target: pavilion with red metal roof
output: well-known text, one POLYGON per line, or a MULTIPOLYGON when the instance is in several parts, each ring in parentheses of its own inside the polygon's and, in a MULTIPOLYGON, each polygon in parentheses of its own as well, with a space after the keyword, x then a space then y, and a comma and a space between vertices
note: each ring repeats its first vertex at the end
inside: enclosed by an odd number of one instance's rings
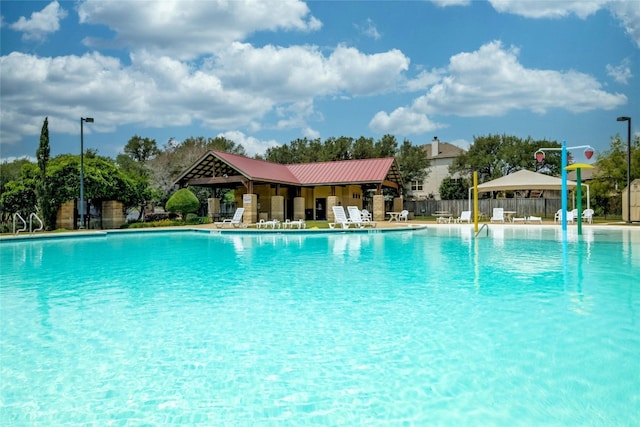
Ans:
MULTIPOLYGON (((234 190, 237 205, 245 208, 244 223, 256 223, 258 218, 283 220, 288 219, 304 219, 333 220, 333 205, 366 207, 372 211, 374 220, 384 220, 386 208, 383 188, 394 189, 394 207, 401 206, 402 180, 397 162, 394 157, 298 164, 280 164, 215 150, 206 153, 175 180, 174 184, 180 187, 195 186, 209 187, 213 190, 224 188, 234 190)), ((209 215, 216 219, 220 213, 220 199, 212 196, 209 200, 209 215)))

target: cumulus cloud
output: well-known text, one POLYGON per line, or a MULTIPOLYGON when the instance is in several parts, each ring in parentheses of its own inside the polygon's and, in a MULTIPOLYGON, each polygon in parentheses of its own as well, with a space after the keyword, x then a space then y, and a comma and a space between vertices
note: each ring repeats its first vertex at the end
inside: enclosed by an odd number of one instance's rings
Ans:
POLYGON ((561 109, 578 113, 599 109, 610 110, 625 104, 628 99, 622 94, 615 94, 604 91, 601 84, 592 76, 575 71, 560 72, 552 70, 528 69, 518 62, 519 50, 513 47, 505 49, 500 41, 496 41, 482 45, 478 51, 461 53, 451 57, 446 73, 438 82, 430 87, 424 95, 417 98, 410 107, 401 107, 389 114, 382 112, 377 113, 370 123, 371 128, 381 132, 411 133, 416 134, 435 129, 438 125, 431 122, 427 116, 440 115, 452 115, 468 117, 501 116, 515 110, 528 110, 538 114, 544 114, 552 109, 561 109))
POLYGON ((628 35, 635 41, 636 45, 640 48, 640 2, 636 0, 629 1, 614 1, 610 3, 610 9, 612 14, 618 19, 628 35))
POLYGON ((115 40, 86 39, 85 43, 90 46, 98 46, 108 43, 116 43, 126 46, 134 51, 142 49, 161 55, 182 59, 192 59, 201 55, 214 53, 221 47, 235 41, 240 41, 259 31, 315 31, 323 26, 320 21, 311 15, 306 4, 298 0, 281 0, 269 2, 259 2, 216 0, 203 1, 199 0, 165 0, 151 4, 147 2, 106 2, 102 0, 88 0, 80 5, 78 12, 81 23, 105 25, 115 32, 115 40))
POLYGON ((630 63, 629 59, 625 59, 620 65, 616 66, 611 65, 607 63, 606 68, 607 74, 611 77, 617 82, 626 85, 631 77, 633 77, 630 67, 630 63))
POLYGON ((501 13, 508 13, 522 16, 528 18, 544 18, 548 19, 563 18, 572 15, 585 19, 603 9, 607 9, 619 21, 626 32, 640 48, 640 1, 636 0, 591 0, 587 1, 581 0, 548 1, 532 0, 489 0, 494 9, 501 13))
POLYGON ((217 137, 223 137, 243 146, 250 157, 256 154, 263 153, 268 149, 280 145, 276 140, 261 140, 251 136, 248 136, 240 131, 235 130, 233 131, 229 131, 218 134, 217 137))
POLYGON ((381 38, 381 34, 378 31, 375 24, 372 19, 368 18, 365 24, 354 24, 355 28, 364 35, 373 39, 377 40, 381 38))
POLYGON ((432 122, 427 116, 410 108, 401 107, 394 110, 391 114, 381 111, 376 113, 370 122, 369 127, 373 130, 379 133, 397 133, 403 135, 414 135, 421 134, 447 126, 432 122))
POLYGON ((606 5, 611 0, 588 0, 590 1, 578 0, 550 1, 530 0, 520 0, 516 1, 510 0, 489 0, 495 10, 502 13, 509 13, 531 18, 561 18, 573 14, 583 19, 595 13, 606 5))
POLYGON ((35 104, 53 120, 59 118, 57 131, 72 133, 77 132, 77 124, 67 117, 79 117, 90 111, 101 117, 99 129, 105 130, 128 124, 143 124, 150 127, 184 126, 199 123, 212 129, 257 129, 261 120, 271 112, 281 114, 277 127, 308 129, 307 119, 320 117, 313 111, 313 99, 328 95, 366 96, 391 91, 402 78, 401 74, 408 68, 409 60, 398 50, 368 55, 353 48, 339 46, 327 56, 313 46, 295 46, 288 48, 269 46, 258 48, 242 43, 233 43, 216 57, 204 61, 199 67, 169 56, 158 56, 143 50, 130 54, 130 64, 123 64, 119 59, 94 53, 77 56, 46 58, 15 52, 0 58, 2 105, 2 142, 17 142, 24 133, 24 123, 34 123, 33 134, 40 131, 38 120, 30 112, 35 104))
POLYGON ((32 13, 30 18, 21 17, 14 23, 10 25, 12 29, 23 33, 22 38, 25 40, 42 40, 48 35, 57 31, 60 29, 60 21, 67 17, 67 12, 61 8, 58 1, 53 1, 40 11, 32 13))

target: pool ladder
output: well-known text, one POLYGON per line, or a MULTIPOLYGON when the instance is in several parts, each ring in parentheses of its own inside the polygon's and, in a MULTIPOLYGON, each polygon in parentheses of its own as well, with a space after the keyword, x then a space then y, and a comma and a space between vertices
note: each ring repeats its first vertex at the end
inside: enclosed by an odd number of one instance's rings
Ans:
POLYGON ((483 231, 481 230, 486 229, 486 237, 488 237, 489 229, 489 228, 487 223, 484 223, 477 232, 476 232, 474 237, 478 237, 478 235, 483 231))
MULTIPOLYGON (((13 216, 13 233, 16 234, 27 230, 27 222, 17 211, 13 216), (17 223, 16 225, 17 220, 21 221, 23 225, 21 229, 17 229, 17 223)), ((35 212, 29 215, 29 232, 39 231, 43 230, 44 226, 42 221, 35 212), (37 229, 33 230, 33 221, 34 217, 40 224, 40 225, 37 229)))

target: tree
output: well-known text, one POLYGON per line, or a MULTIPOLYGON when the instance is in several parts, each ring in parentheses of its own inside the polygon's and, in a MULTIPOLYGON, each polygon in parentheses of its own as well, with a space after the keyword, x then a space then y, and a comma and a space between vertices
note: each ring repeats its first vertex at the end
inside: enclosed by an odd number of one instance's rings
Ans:
POLYGON ((165 207, 166 210, 173 213, 177 213, 181 214, 183 221, 186 221, 188 213, 194 213, 199 209, 200 203, 198 199, 193 192, 186 188, 182 188, 175 192, 168 200, 165 207))
POLYGON ((455 159, 449 169, 450 174, 470 175, 476 170, 478 174, 480 183, 495 179, 522 169, 540 171, 552 175, 560 174, 560 161, 561 155, 559 151, 547 151, 544 163, 538 165, 533 154, 540 148, 561 148, 558 143, 544 140, 538 141, 528 138, 524 141, 516 137, 504 135, 489 135, 480 137, 474 137, 474 141, 467 152, 463 153, 455 159))
POLYGON ((468 196, 468 190, 470 183, 465 179, 456 179, 449 177, 445 177, 442 181, 440 185, 439 190, 440 196, 442 200, 451 200, 466 199, 468 196))
POLYGON ((50 151, 48 125, 48 118, 46 116, 41 130, 40 141, 36 154, 40 174, 36 182, 36 192, 37 205, 46 229, 49 230, 55 226, 56 215, 56 211, 51 205, 49 187, 47 180, 47 167, 50 157, 50 151))
POLYGON ((156 201, 161 203, 166 202, 172 190, 175 179, 190 166, 204 155, 209 150, 217 150, 242 155, 246 154, 245 150, 243 146, 223 137, 219 137, 206 139, 202 137, 195 138, 191 137, 180 143, 176 143, 175 139, 170 139, 157 156, 147 162, 149 168, 150 174, 151 185, 153 189, 158 191, 160 195, 156 201))
POLYGON ((426 152, 422 147, 413 145, 410 141, 404 140, 399 150, 397 158, 402 178, 406 189, 410 189, 411 182, 415 180, 420 181, 424 181, 428 174, 428 169, 430 165, 430 161, 427 156, 426 152))
POLYGON ((124 149, 124 154, 118 154, 116 161, 122 170, 128 175, 131 180, 133 191, 136 199, 135 204, 139 212, 138 220, 142 219, 145 206, 154 199, 153 198, 158 196, 158 192, 153 191, 150 184, 150 175, 148 167, 148 162, 157 156, 160 152, 154 139, 144 138, 134 135, 128 142, 124 149))
MULTIPOLYGON (((627 173, 627 145, 626 141, 623 142, 619 134, 611 138, 610 146, 608 150, 597 154, 596 160, 597 168, 592 181, 590 184, 591 195, 595 202, 595 207, 598 215, 605 215, 613 213, 617 214, 622 212, 622 191, 626 187, 627 173)), ((631 143, 631 181, 640 177, 640 136, 636 135, 631 143)))

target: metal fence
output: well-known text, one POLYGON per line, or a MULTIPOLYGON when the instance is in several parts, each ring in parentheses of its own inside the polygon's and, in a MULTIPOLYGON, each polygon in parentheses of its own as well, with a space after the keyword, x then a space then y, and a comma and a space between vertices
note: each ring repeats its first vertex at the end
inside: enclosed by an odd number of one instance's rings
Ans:
MULTIPOLYGON (((517 212, 516 216, 530 216, 553 217, 558 210, 561 209, 561 199, 553 199, 537 198, 533 199, 521 198, 510 198, 506 199, 478 199, 480 213, 491 216, 493 208, 504 208, 504 210, 513 211, 517 212)), ((440 211, 445 211, 449 212, 454 216, 459 216, 462 211, 469 210, 469 199, 463 199, 461 200, 431 200, 409 201, 404 201, 404 208, 413 213, 414 216, 434 216, 435 212, 440 211)), ((471 210, 473 210, 473 201, 471 201, 471 210)))

